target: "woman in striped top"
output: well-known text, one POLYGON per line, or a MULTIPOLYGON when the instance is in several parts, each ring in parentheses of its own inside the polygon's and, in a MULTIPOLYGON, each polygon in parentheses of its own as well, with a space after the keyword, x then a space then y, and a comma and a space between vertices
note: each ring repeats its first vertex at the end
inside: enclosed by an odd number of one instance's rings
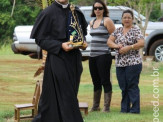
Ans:
POLYGON ((107 40, 112 32, 114 32, 115 28, 113 21, 108 17, 108 10, 105 4, 100 0, 96 0, 93 6, 91 17, 95 17, 95 19, 90 22, 90 28, 91 26, 90 35, 92 36, 91 45, 91 52, 89 62, 90 73, 91 75, 94 87, 93 107, 92 107, 90 111, 99 111, 100 109, 99 107, 102 89, 102 86, 104 89, 104 105, 103 112, 109 112, 110 110, 110 105, 112 93, 112 85, 110 79, 110 70, 112 62, 112 58, 110 52, 110 50, 107 45, 107 40))

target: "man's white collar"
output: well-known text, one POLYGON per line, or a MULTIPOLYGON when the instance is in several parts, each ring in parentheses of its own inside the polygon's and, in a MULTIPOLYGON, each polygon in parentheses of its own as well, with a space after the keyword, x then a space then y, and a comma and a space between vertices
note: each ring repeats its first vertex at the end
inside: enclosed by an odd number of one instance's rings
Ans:
POLYGON ((56 2, 62 6, 62 8, 67 8, 69 3, 65 5, 62 4, 55 0, 56 2))

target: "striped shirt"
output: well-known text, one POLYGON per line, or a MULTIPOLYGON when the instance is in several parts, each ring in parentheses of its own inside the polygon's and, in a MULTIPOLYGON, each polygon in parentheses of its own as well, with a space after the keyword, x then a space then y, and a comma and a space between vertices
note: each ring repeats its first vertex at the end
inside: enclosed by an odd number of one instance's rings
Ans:
POLYGON ((107 41, 110 35, 107 29, 104 25, 104 18, 103 18, 98 28, 93 28, 94 23, 96 19, 94 20, 90 31, 90 36, 91 34, 92 38, 90 45, 90 56, 92 57, 101 56, 99 55, 109 54, 110 52, 109 47, 107 45, 107 41))

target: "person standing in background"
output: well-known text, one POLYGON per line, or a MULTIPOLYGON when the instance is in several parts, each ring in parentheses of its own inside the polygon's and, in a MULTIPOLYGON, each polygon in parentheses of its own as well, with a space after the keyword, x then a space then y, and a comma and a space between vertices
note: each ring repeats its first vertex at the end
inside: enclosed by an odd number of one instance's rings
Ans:
POLYGON ((94 90, 93 101, 93 105, 90 111, 90 112, 95 111, 99 111, 100 109, 100 102, 102 90, 102 86, 104 89, 104 107, 102 111, 105 112, 109 112, 110 110, 110 106, 112 94, 112 85, 110 79, 110 72, 112 61, 112 57, 110 53, 110 50, 107 45, 107 41, 111 33, 114 32, 115 28, 113 21, 109 18, 108 14, 108 10, 105 4, 100 0, 96 0, 93 5, 93 7, 91 17, 96 17, 90 23, 91 31, 90 29, 90 34, 92 37, 91 44, 90 42, 91 47, 91 51, 89 61, 89 66, 91 77, 93 82, 94 90))
POLYGON ((116 73, 118 81, 120 88, 122 91, 121 110, 122 113, 140 113, 140 94, 139 87, 138 87, 140 75, 142 68, 142 60, 139 54, 139 49, 143 47, 144 45, 144 38, 142 34, 140 29, 136 26, 133 25, 134 16, 132 11, 130 10, 125 10, 122 14, 122 23, 123 27, 117 28, 113 34, 109 37, 108 42, 108 47, 117 49, 117 53, 115 57, 116 69, 116 73))

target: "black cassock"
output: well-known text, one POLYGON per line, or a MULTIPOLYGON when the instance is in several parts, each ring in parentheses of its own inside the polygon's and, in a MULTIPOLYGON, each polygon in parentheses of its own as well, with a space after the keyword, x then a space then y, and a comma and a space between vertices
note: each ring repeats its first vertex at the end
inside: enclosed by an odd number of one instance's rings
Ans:
MULTIPOLYGON (((70 10, 68 6, 68 8, 64 8, 55 1, 53 4, 41 12, 37 18, 30 37, 35 39, 37 44, 43 49, 47 51, 48 53, 45 66, 42 92, 39 104, 39 112, 37 116, 33 120, 33 122, 83 122, 83 120, 78 105, 77 94, 79 86, 80 78, 82 71, 81 53, 79 49, 75 49, 66 53, 62 48, 62 43, 68 41, 68 24, 67 26, 68 17, 70 10)), ((76 12, 84 34, 85 36, 87 33, 87 23, 85 20, 84 16, 80 10, 76 7, 76 12)))

